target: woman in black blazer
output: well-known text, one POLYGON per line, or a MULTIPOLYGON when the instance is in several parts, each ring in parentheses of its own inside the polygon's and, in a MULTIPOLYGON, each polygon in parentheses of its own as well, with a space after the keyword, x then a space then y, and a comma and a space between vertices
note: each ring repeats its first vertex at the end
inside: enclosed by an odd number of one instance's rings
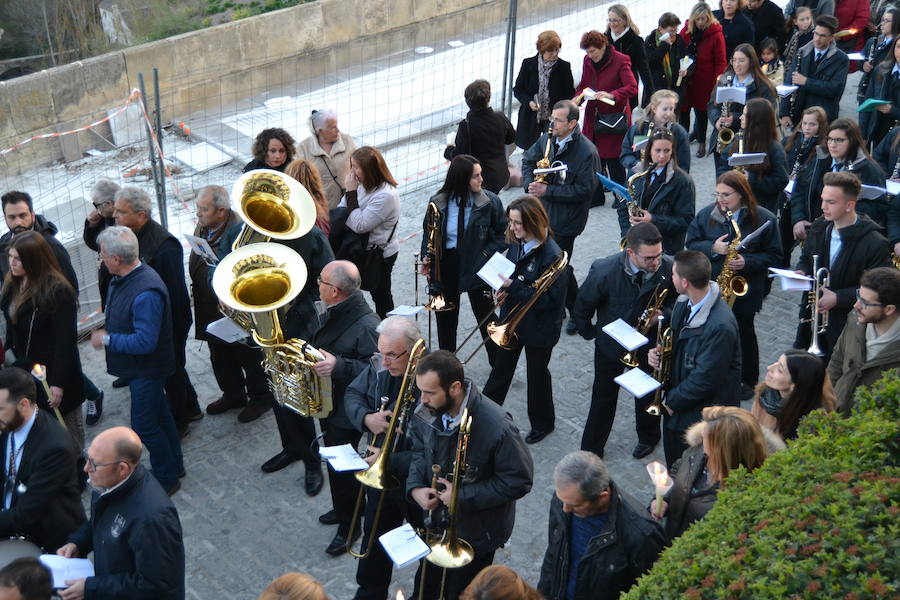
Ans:
MULTIPOLYGON (((652 83, 653 90, 667 89, 678 92, 681 87, 678 80, 681 59, 687 55, 687 49, 684 41, 678 34, 678 27, 682 22, 675 13, 667 12, 661 15, 658 21, 658 27, 646 37, 644 44, 652 83)), ((645 105, 650 101, 653 91, 645 86, 641 102, 645 105)))
POLYGON ((520 104, 515 140, 517 147, 527 150, 548 129, 551 109, 559 100, 570 99, 575 95, 575 89, 570 63, 559 58, 561 41, 556 31, 544 31, 539 35, 536 46, 538 54, 523 61, 512 92, 520 104))
MULTIPOLYGON (((643 40, 640 36, 639 30, 633 21, 627 8, 621 4, 614 4, 608 8, 608 27, 605 33, 611 45, 618 51, 630 57, 631 61, 631 69, 637 82, 643 82, 643 96, 646 100, 655 90, 654 83, 650 70, 643 40)), ((637 92, 629 100, 632 109, 639 106, 637 92)))

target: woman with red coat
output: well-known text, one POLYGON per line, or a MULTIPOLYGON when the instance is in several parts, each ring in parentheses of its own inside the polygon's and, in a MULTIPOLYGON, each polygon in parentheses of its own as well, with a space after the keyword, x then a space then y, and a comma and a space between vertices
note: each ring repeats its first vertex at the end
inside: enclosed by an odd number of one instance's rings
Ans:
POLYGON ((694 61, 687 70, 679 73, 685 78, 683 103, 680 108, 680 124, 687 130, 690 125, 690 110, 694 108, 695 126, 690 139, 700 141, 696 156, 701 159, 705 154, 705 144, 707 125, 707 104, 718 77, 724 72, 726 65, 725 41, 722 27, 714 16, 708 4, 701 2, 693 7, 689 18, 680 34, 687 48, 687 55, 694 61))
POLYGON ((585 137, 594 143, 602 163, 602 168, 612 180, 624 185, 626 180, 626 172, 619 160, 622 141, 631 123, 631 108, 629 100, 639 89, 631 67, 631 61, 628 56, 619 52, 612 47, 603 33, 593 30, 582 35, 580 46, 587 53, 583 61, 581 81, 576 88, 575 104, 579 105, 587 98, 587 103, 582 131, 585 137))
MULTIPOLYGON (((837 0, 834 15, 838 20, 839 26, 835 37, 838 48, 848 54, 861 51, 865 44, 867 27, 870 19, 871 7, 869 0, 837 0)), ((849 73, 855 72, 860 64, 856 61, 850 61, 849 73)))

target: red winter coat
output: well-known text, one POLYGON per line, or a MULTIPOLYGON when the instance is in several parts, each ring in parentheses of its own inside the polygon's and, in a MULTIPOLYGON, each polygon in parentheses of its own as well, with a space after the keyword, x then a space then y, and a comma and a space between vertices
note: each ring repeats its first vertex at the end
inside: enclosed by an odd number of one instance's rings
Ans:
MULTIPOLYGON (((716 22, 707 27, 698 43, 693 70, 684 87, 685 91, 684 98, 680 108, 681 112, 687 112, 692 108, 702 111, 706 110, 709 99, 718 77, 725 71, 727 64, 724 36, 722 26, 716 22)), ((692 41, 687 24, 680 33, 686 47, 690 48, 692 41)))
MULTIPOLYGON (((869 0, 837 0, 834 15, 838 20, 839 25, 838 32, 855 28, 857 34, 837 39, 838 48, 847 53, 858 52, 864 48, 866 30, 870 17, 871 8, 869 0)), ((848 73, 854 73, 861 63, 850 60, 848 73)))
POLYGON ((577 97, 587 86, 596 91, 604 91, 612 94, 617 102, 614 106, 595 100, 587 100, 582 131, 583 135, 594 143, 600 158, 618 158, 621 153, 621 146, 624 135, 594 135, 594 122, 597 114, 624 113, 629 127, 631 123, 631 109, 629 101, 630 97, 638 93, 638 85, 631 68, 631 61, 628 56, 615 50, 612 45, 608 45, 601 63, 602 67, 597 70, 588 56, 584 56, 581 79, 575 91, 577 97))

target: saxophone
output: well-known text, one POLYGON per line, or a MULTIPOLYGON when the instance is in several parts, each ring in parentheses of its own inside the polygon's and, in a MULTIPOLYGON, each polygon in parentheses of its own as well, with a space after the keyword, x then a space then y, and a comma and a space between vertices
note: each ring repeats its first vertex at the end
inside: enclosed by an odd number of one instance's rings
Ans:
MULTIPOLYGON (((535 163, 535 168, 540 169, 546 169, 551 166, 550 157, 550 153, 552 142, 552 136, 553 126, 552 121, 547 131, 548 137, 543 158, 535 163)), ((549 173, 541 173, 536 175, 535 174, 533 181, 540 183, 546 183, 550 175, 549 173)))
POLYGON ((735 275, 733 270, 729 266, 729 262, 736 259, 739 255, 738 249, 742 237, 740 228, 734 218, 732 211, 727 211, 725 217, 731 228, 733 228, 735 234, 733 239, 729 243, 727 252, 723 262, 723 267, 716 281, 720 288, 720 292, 723 299, 731 308, 737 297, 743 297, 749 290, 749 286, 747 281, 743 276, 735 275))
MULTIPOLYGON (((721 154, 726 146, 727 146, 732 142, 735 135, 733 129, 726 127, 722 127, 719 131, 717 138, 717 142, 715 152, 721 154)), ((729 101, 723 102, 721 114, 723 117, 729 115, 731 111, 731 102, 729 101)), ((725 85, 722 87, 727 87, 731 85, 733 78, 732 74, 725 78, 725 85)))
POLYGON ((642 215, 643 211, 638 200, 636 198, 635 183, 637 180, 650 174, 657 168, 655 163, 650 162, 648 165, 646 170, 635 174, 628 178, 626 185, 629 197, 626 201, 629 216, 638 217, 642 215))

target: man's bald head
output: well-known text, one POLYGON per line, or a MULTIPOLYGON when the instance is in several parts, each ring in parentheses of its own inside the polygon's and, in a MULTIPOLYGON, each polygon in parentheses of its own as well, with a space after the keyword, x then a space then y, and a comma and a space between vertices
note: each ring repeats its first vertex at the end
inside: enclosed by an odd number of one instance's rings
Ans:
POLYGON ((320 288, 320 296, 325 303, 332 306, 346 299, 354 294, 360 289, 361 281, 359 270, 354 263, 344 260, 336 260, 327 264, 322 270, 319 278, 322 284, 320 288))
POLYGON ((99 433, 91 445, 104 454, 111 453, 109 460, 121 460, 126 462, 133 468, 140 462, 142 451, 142 443, 138 435, 131 429, 127 427, 114 427, 99 433))

